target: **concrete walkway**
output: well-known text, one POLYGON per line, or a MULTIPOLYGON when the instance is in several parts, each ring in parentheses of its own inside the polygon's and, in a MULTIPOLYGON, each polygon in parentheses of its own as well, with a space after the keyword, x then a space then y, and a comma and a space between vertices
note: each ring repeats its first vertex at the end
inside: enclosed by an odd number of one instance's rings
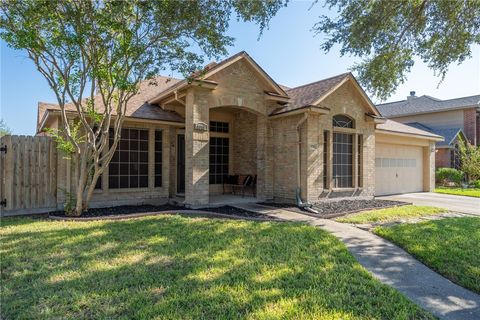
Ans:
POLYGON ((380 281, 395 288, 404 294, 415 303, 442 319, 480 320, 480 296, 455 284, 431 270, 400 248, 382 238, 371 233, 357 228, 351 225, 339 223, 334 221, 308 216, 285 210, 273 208, 255 204, 240 204, 236 207, 292 221, 301 221, 328 231, 343 241, 355 258, 380 281))
POLYGON ((424 205, 444 208, 452 211, 466 213, 480 216, 480 198, 471 197, 427 192, 421 192, 419 193, 412 193, 388 196, 378 197, 376 199, 385 200, 389 200, 410 202, 416 205, 424 205))

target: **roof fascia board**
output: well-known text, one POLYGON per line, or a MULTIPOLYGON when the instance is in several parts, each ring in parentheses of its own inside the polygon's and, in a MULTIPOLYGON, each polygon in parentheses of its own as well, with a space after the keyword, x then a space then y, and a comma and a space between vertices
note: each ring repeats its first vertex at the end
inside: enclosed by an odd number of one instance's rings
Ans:
POLYGON ((174 95, 175 92, 181 91, 190 87, 199 87, 204 88, 209 90, 213 90, 219 85, 215 82, 206 80, 201 80, 197 79, 195 80, 194 80, 190 83, 186 82, 186 81, 180 85, 176 87, 173 87, 162 92, 158 95, 148 101, 146 101, 150 104, 156 104, 160 102, 171 95, 174 95))
POLYGON ((325 108, 321 108, 316 106, 308 106, 310 107, 299 108, 301 109, 296 109, 269 116, 269 117, 274 119, 283 117, 296 115, 306 113, 315 113, 323 115, 331 113, 330 112, 330 110, 325 108))
POLYGON ((221 62, 218 68, 214 67, 210 70, 204 75, 201 77, 205 79, 222 70, 228 67, 241 60, 241 59, 245 59, 264 80, 272 86, 279 95, 283 96, 288 97, 288 95, 269 75, 250 57, 247 53, 243 52, 233 59, 222 64, 221 62))
POLYGON ((343 85, 348 81, 352 81, 357 90, 365 101, 367 102, 367 104, 374 113, 375 115, 380 116, 381 116, 380 112, 377 110, 375 106, 368 97, 363 90, 358 84, 354 78, 351 74, 347 76, 335 86, 328 91, 312 104, 317 105, 319 104, 324 100, 331 94, 343 85))
MULTIPOLYGON (((160 120, 150 119, 140 118, 128 116, 124 116, 125 120, 138 122, 156 124, 164 124, 174 126, 183 126, 186 124, 183 122, 172 121, 160 120)), ((67 110, 66 112, 67 116, 71 119, 75 118, 76 111, 71 111, 67 110)), ((47 108, 46 113, 49 112, 52 116, 61 114, 60 110, 48 110, 47 108)), ((116 115, 112 115, 111 118, 116 118, 116 115)))

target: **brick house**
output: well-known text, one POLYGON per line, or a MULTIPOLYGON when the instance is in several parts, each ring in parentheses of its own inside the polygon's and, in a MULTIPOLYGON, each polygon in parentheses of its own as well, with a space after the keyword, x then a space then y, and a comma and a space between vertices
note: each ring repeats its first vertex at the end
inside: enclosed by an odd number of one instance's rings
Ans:
MULTIPOLYGON (((315 202, 325 198, 341 196, 371 197, 375 195, 416 191, 430 191, 434 186, 434 166, 435 144, 441 137, 426 131, 383 118, 352 75, 347 73, 295 88, 278 85, 246 52, 241 52, 217 64, 208 64, 201 76, 190 81, 158 77, 154 86, 148 80, 141 83, 140 92, 129 102, 121 139, 116 154, 98 183, 91 206, 157 202, 179 199, 188 206, 199 207, 214 203, 214 197, 222 194, 224 180, 227 174, 251 175, 256 178, 256 200, 295 201, 298 189, 304 201, 315 202)), ((39 102, 38 129, 39 134, 47 127, 58 127, 60 119, 58 106, 39 102)), ((59 184, 67 185, 70 178, 68 163, 64 162, 58 169, 59 184)))
POLYGON ((467 139, 471 143, 475 145, 480 145, 480 95, 452 99, 446 100, 442 100, 425 95, 419 97, 415 96, 415 92, 412 91, 406 100, 376 105, 379 111, 385 117, 444 137, 444 141, 437 142, 436 147, 436 167, 453 167, 458 168, 459 164, 459 159, 457 149, 457 142, 459 138, 467 139))

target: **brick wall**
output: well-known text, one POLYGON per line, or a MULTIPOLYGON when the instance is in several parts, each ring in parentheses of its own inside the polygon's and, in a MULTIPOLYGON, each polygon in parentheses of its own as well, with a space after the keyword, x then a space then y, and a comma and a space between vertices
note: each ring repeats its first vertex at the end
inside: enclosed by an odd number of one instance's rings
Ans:
POLYGON ((253 175, 257 173, 257 163, 256 159, 257 147, 257 115, 246 111, 240 111, 235 114, 233 138, 232 144, 233 150, 233 167, 232 173, 237 174, 251 174, 253 175))
POLYGON ((464 132, 466 136, 470 143, 477 145, 478 144, 477 139, 477 116, 476 111, 473 107, 472 109, 468 109, 464 110, 464 132))
POLYGON ((477 145, 480 145, 480 113, 477 113, 476 122, 477 139, 477 145))
POLYGON ((435 158, 435 167, 438 168, 446 167, 450 167, 450 149, 444 148, 440 148, 442 149, 436 149, 435 158))

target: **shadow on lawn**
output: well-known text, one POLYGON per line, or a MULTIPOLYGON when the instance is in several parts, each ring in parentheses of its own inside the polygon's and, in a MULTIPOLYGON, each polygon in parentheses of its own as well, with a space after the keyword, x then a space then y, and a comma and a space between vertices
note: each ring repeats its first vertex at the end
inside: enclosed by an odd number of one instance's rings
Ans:
POLYGON ((267 317, 312 317, 411 318, 420 319, 429 317, 394 290, 375 281, 354 259, 339 241, 321 230, 298 224, 249 222, 162 216, 122 221, 81 223, 75 222, 32 221, 28 225, 18 218, 18 225, 10 220, 8 229, 1 229, 2 281, 2 314, 7 318, 119 318, 151 318, 156 317, 177 319, 267 317))

